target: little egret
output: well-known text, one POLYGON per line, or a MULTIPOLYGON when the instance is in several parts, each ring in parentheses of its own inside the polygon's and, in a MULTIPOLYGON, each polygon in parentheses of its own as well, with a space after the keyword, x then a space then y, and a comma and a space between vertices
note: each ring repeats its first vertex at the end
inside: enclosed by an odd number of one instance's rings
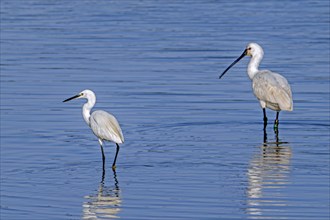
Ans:
POLYGON ((103 164, 103 172, 105 168, 105 157, 103 147, 103 141, 110 141, 115 143, 117 147, 116 150, 116 154, 113 163, 112 168, 115 169, 116 161, 119 150, 119 144, 123 143, 124 139, 123 134, 118 122, 114 116, 102 110, 93 111, 90 115, 91 110, 96 102, 96 97, 94 92, 90 90, 85 90, 74 96, 63 101, 64 102, 79 98, 84 98, 88 101, 83 105, 82 110, 82 114, 85 121, 89 126, 93 132, 98 138, 99 143, 101 147, 103 164))
POLYGON ((272 110, 277 111, 276 117, 274 125, 274 129, 277 130, 279 122, 279 112, 282 110, 288 111, 292 111, 293 107, 292 94, 290 86, 287 80, 281 75, 277 73, 266 70, 259 70, 258 68, 261 61, 264 53, 262 47, 256 43, 249 43, 241 56, 234 61, 220 76, 220 78, 233 66, 240 60, 245 56, 252 56, 248 65, 247 72, 249 77, 252 81, 252 86, 254 94, 258 99, 263 110, 264 119, 264 129, 266 128, 267 124, 266 110, 265 109, 266 107, 272 110))

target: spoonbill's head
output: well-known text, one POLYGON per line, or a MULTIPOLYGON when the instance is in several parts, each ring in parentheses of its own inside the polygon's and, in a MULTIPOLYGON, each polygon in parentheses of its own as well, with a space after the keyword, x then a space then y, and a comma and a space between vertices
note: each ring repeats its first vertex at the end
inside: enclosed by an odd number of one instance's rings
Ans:
POLYGON ((64 102, 65 102, 75 99, 81 98, 85 98, 89 100, 95 100, 96 98, 95 93, 93 91, 86 89, 88 90, 84 90, 82 91, 78 94, 63 101, 64 102))
POLYGON ((246 48, 240 56, 219 76, 219 79, 233 66, 238 62, 244 57, 247 56, 256 57, 258 56, 260 60, 263 56, 263 50, 261 46, 259 44, 255 43, 249 43, 246 47, 246 48))
POLYGON ((259 44, 255 43, 249 43, 246 48, 245 51, 244 51, 247 56, 253 56, 251 57, 259 56, 263 56, 264 53, 262 48, 259 44))

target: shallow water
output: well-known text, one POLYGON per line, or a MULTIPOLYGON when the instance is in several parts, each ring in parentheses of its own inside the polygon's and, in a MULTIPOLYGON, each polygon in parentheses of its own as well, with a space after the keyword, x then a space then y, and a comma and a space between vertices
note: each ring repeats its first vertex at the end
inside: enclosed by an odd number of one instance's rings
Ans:
POLYGON ((158 1, 78 1, 2 0, 1 5, 1 199, 0 219, 109 219, 113 218, 132 219, 329 219, 329 1, 269 1, 261 3, 256 1, 170 1, 166 3, 158 1), (261 66, 283 74, 291 84, 294 100, 294 112, 281 112, 279 134, 273 132, 271 123, 276 113, 268 111, 269 123, 266 141, 262 129, 262 112, 252 92, 246 69, 248 58, 244 59, 219 80, 218 75, 243 51, 246 44, 251 41, 259 42, 266 52, 261 66), (87 88, 94 90, 97 96, 96 108, 110 111, 119 119, 125 138, 118 157, 116 174, 110 168, 116 148, 113 143, 106 143, 106 174, 102 173, 101 153, 96 139, 83 120, 81 114, 82 99, 66 103, 61 101, 87 88))

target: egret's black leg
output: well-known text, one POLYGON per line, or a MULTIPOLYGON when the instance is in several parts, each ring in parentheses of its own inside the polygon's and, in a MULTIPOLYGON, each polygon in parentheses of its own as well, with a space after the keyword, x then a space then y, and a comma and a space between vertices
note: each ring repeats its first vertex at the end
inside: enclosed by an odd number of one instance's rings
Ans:
POLYGON ((114 168, 113 170, 113 175, 115 187, 116 191, 115 189, 115 195, 117 191, 118 194, 119 188, 119 182, 117 178, 116 170, 114 168))
POLYGON ((113 170, 117 167, 115 166, 117 158, 119 151, 120 148, 118 144, 116 143, 117 148, 116 149, 116 153, 112 167, 113 170))
POLYGON ((263 116, 264 126, 264 130, 265 130, 267 126, 267 122, 268 120, 266 116, 266 110, 267 109, 263 108, 263 116))
POLYGON ((102 176, 101 183, 104 184, 105 174, 105 170, 103 166, 103 169, 102 176))
POLYGON ((278 121, 279 115, 279 110, 276 114, 276 118, 274 124, 274 130, 278 130, 279 120, 278 121))
POLYGON ((105 157, 103 147, 104 146, 100 145, 101 147, 102 157, 103 169, 103 173, 105 170, 105 157))

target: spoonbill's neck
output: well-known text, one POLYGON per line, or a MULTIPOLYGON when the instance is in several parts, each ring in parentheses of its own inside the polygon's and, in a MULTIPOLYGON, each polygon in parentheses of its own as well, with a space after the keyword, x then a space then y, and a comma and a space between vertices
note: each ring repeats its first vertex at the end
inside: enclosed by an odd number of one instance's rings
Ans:
POLYGON ((90 114, 91 110, 95 104, 95 101, 97 100, 93 99, 88 99, 87 103, 84 104, 82 110, 82 114, 85 121, 89 126, 90 124, 90 114))
POLYGON ((252 80, 255 75, 259 70, 258 68, 261 61, 263 57, 261 54, 257 54, 257 55, 252 56, 248 65, 247 72, 250 79, 252 80))

